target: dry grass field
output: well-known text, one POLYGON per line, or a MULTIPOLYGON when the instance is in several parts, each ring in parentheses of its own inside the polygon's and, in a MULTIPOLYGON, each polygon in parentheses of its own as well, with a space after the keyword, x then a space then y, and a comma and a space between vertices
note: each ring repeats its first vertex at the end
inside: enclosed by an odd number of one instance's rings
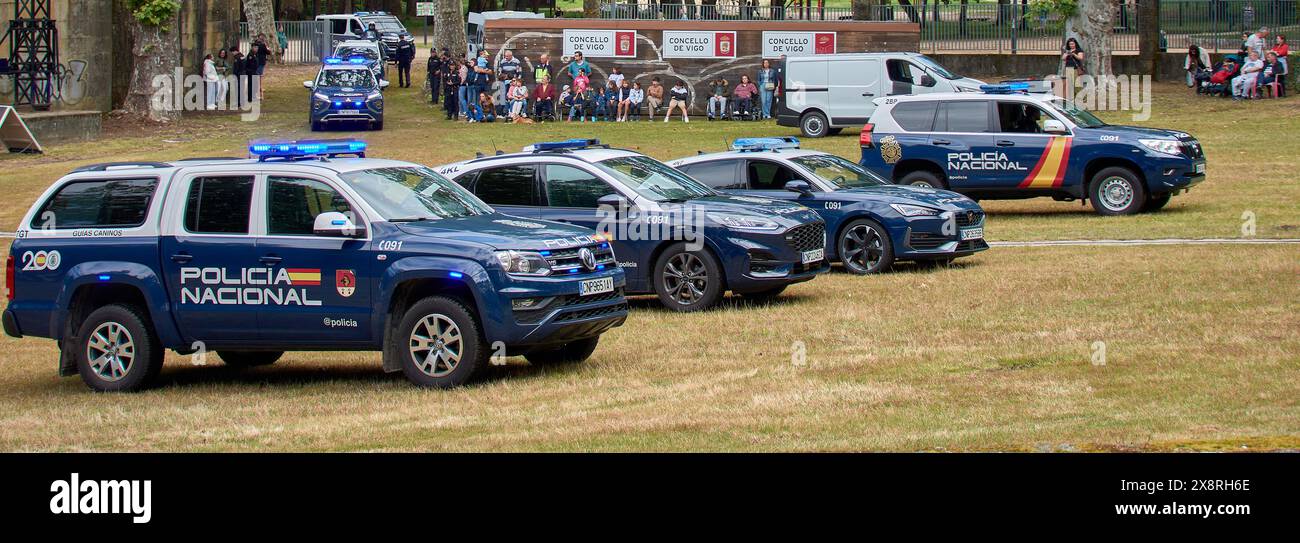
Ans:
MULTIPOLYGON (((636 300, 628 323, 606 335, 594 357, 583 365, 541 370, 515 358, 472 386, 450 391, 418 390, 380 371, 377 353, 295 353, 271 367, 239 371, 170 354, 160 388, 133 395, 91 394, 78 379, 55 377, 56 349, 50 340, 0 338, 0 450, 324 451, 386 450, 599 451, 974 450, 1262 450, 1300 448, 1300 245, 995 248, 943 270, 910 268, 871 278, 835 272, 794 288, 770 306, 730 298, 720 310, 688 315, 668 313, 649 300, 636 300)), ((1209 180, 1161 213, 1101 219, 1079 205, 1045 201, 987 202, 989 238, 996 240, 1240 237, 1243 213, 1255 216, 1257 237, 1300 238, 1300 187, 1292 174, 1300 145, 1292 135, 1300 125, 1294 100, 1239 103, 1195 97, 1177 85, 1158 85, 1151 125, 1185 130, 1201 138, 1209 157, 1209 180)), ((299 85, 309 69, 277 70, 262 119, 247 124, 230 115, 198 114, 163 129, 113 121, 104 139, 91 144, 53 146, 46 155, 0 157, 0 230, 11 230, 41 189, 73 167, 90 162, 244 154, 249 138, 307 138, 304 91, 299 85)), ((385 132, 365 135, 374 156, 437 164, 542 140, 589 136, 665 159, 721 147, 733 137, 795 132, 765 123, 457 125, 422 103, 416 90, 392 89, 385 132)), ((806 143, 853 159, 857 137, 846 135, 806 143)))

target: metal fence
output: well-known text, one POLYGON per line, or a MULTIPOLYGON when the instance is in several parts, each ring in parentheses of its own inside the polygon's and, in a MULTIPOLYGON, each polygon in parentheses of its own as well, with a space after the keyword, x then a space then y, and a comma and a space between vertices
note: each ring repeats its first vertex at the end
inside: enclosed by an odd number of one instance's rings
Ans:
MULTIPOLYGON (((1060 15, 1040 18, 1033 15, 1025 2, 971 1, 965 5, 937 0, 913 0, 905 5, 894 2, 872 6, 864 20, 912 22, 921 26, 920 50, 924 52, 984 52, 998 54, 1059 51, 1062 40, 1060 15)), ((1158 18, 1164 41, 1170 48, 1183 48, 1192 40, 1205 48, 1235 51, 1240 45, 1242 31, 1254 31, 1260 26, 1271 26, 1275 33, 1297 32, 1300 28, 1297 18, 1297 0, 1162 0, 1158 18)), ((845 7, 754 5, 742 0, 720 0, 710 5, 683 4, 680 0, 669 3, 648 0, 630 1, 605 0, 599 12, 606 19, 737 21, 834 21, 854 19, 852 9, 845 7)), ((1137 5, 1139 0, 1128 0, 1117 5, 1111 51, 1135 53, 1138 49, 1138 31, 1142 24, 1137 5)))
MULTIPOLYGON (((287 45, 282 59, 284 63, 297 64, 318 64, 331 53, 331 44, 328 21, 276 21, 277 30, 285 35, 287 45)), ((251 44, 250 28, 248 23, 240 22, 240 47, 242 51, 247 52, 251 44)), ((267 39, 279 39, 269 35, 267 39)))

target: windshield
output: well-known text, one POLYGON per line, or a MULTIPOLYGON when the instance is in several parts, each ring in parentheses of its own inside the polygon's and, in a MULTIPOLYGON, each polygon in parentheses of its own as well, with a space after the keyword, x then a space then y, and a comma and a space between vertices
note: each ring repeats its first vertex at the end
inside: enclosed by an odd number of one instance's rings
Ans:
POLYGON ((361 57, 370 60, 377 60, 379 55, 377 47, 345 46, 341 46, 336 49, 334 56, 349 59, 353 57, 361 57))
POLYGON ((375 24, 378 31, 382 33, 400 33, 406 30, 397 18, 391 17, 384 17, 366 18, 364 20, 368 29, 369 24, 375 24))
POLYGON ((332 70, 323 70, 320 75, 317 86, 328 87, 338 87, 367 89, 375 86, 374 78, 372 72, 367 69, 334 69, 332 70))
POLYGON ((854 188, 883 185, 887 184, 884 180, 875 174, 862 168, 856 164, 838 156, 827 154, 820 154, 796 157, 789 160, 812 172, 816 176, 840 189, 854 188))
POLYGON ((442 219, 487 214, 495 212, 492 208, 455 183, 425 167, 392 167, 363 170, 341 174, 341 178, 356 190, 367 203, 385 219, 393 222, 442 219))
POLYGON ((658 202, 680 201, 715 195, 712 190, 682 173, 654 159, 644 156, 629 156, 604 160, 596 163, 599 168, 616 178, 642 196, 658 202))
POLYGON ((1087 128, 1095 128, 1105 126, 1106 123, 1087 111, 1079 107, 1071 101, 1058 97, 1047 102, 1052 108, 1069 119, 1070 121, 1079 126, 1087 128))
POLYGON ((950 72, 932 59, 924 55, 918 55, 912 58, 926 67, 926 68, 944 78, 951 80, 960 79, 961 77, 950 72))

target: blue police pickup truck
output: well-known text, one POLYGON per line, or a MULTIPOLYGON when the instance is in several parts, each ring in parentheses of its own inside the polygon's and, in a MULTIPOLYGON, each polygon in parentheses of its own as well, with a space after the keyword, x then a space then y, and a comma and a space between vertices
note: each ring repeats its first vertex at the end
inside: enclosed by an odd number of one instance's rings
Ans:
POLYGON ((598 264, 614 260, 611 245, 589 229, 501 214, 453 182, 420 164, 364 158, 364 142, 322 140, 250 145, 253 159, 197 159, 163 163, 115 163, 81 167, 54 183, 24 217, 7 261, 8 305, 2 316, 7 335, 52 338, 59 342, 61 376, 76 372, 95 391, 127 391, 147 386, 159 373, 165 348, 184 354, 214 350, 228 366, 273 364, 285 351, 382 350, 384 371, 401 371, 418 386, 459 386, 488 364, 491 356, 521 355, 538 364, 580 361, 592 355, 601 334, 626 320, 625 275, 619 267, 598 264))
POLYGON ((1151 128, 1110 125, 1068 101, 1049 94, 1030 94, 1026 84, 983 85, 982 91, 876 98, 878 107, 860 133, 861 165, 896 183, 948 189, 978 199, 1013 199, 1051 197, 1058 201, 1089 200, 1099 215, 1125 215, 1161 209, 1174 196, 1205 180, 1206 160, 1198 140, 1183 132, 1151 128))

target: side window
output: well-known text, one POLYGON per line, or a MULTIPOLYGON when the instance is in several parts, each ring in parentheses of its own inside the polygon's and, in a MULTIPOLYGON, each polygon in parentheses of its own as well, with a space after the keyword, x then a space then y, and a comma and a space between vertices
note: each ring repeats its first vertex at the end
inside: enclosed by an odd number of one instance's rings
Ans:
POLYGON ((51 196, 33 217, 30 225, 31 229, 52 228, 65 228, 136 227, 144 223, 157 183, 157 179, 80 180, 66 184, 51 196))
POLYGON ((474 184, 474 192, 479 198, 492 205, 508 205, 531 206, 538 205, 538 200, 533 166, 512 166, 489 169, 480 172, 474 184))
POLYGON ((695 179, 704 183, 714 189, 720 190, 731 189, 746 189, 745 179, 738 179, 737 172, 737 160, 718 160, 683 166, 680 170, 695 179))
POLYGON ((359 36, 364 34, 365 30, 361 22, 357 19, 350 19, 349 22, 351 33, 359 36))
POLYGON ((801 178, 789 168, 774 162, 751 160, 748 165, 748 173, 749 189, 754 190, 784 190, 785 183, 801 178))
POLYGON ((604 181, 585 171, 571 166, 554 164, 545 166, 545 176, 547 201, 550 207, 561 207, 594 208, 598 207, 598 199, 606 195, 615 193, 614 189, 604 181))
POLYGON ((235 234, 247 234, 249 230, 250 206, 252 198, 254 179, 251 175, 236 177, 199 177, 192 180, 188 192, 184 217, 184 229, 192 233, 235 234))
POLYGON ((932 101, 918 101, 916 102, 905 102, 895 105, 891 112, 891 116, 903 130, 911 132, 930 132, 933 128, 938 102, 932 101))
POLYGON ((997 106, 1000 131, 1006 133, 1042 133, 1041 125, 1043 121, 1050 118, 1039 107, 1032 104, 1016 102, 999 102, 997 106))
POLYGON ((331 33, 338 35, 342 35, 347 33, 348 21, 343 19, 330 19, 331 29, 331 33))
POLYGON ((267 196, 267 233, 273 235, 314 235, 314 224, 317 216, 325 212, 341 212, 356 223, 357 217, 347 200, 338 192, 327 184, 313 180, 283 177, 270 177, 268 181, 267 196))
POLYGON ((979 133, 991 131, 989 124, 989 105, 986 101, 973 100, 948 102, 941 104, 936 118, 934 131, 941 132, 962 132, 979 133))

